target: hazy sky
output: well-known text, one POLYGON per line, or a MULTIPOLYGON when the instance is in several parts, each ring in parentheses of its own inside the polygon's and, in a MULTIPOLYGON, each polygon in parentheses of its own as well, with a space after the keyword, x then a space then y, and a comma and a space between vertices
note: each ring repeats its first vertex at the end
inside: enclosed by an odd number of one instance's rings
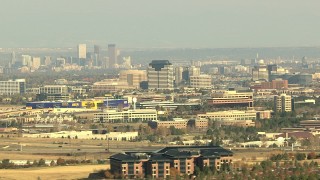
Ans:
POLYGON ((120 47, 145 48, 158 47, 181 48, 253 47, 292 46, 320 46, 320 0, 314 0, 196 0, 65 0, 0 0, 0 47, 73 47, 79 43, 86 43, 90 46, 95 43, 104 46, 109 43, 115 43, 120 47))

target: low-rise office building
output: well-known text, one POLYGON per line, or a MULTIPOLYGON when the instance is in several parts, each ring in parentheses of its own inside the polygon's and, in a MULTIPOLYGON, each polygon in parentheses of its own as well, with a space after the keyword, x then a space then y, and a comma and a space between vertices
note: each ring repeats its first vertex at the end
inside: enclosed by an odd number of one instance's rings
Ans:
POLYGON ((0 94, 3 95, 23 94, 26 92, 26 83, 25 79, 15 79, 17 80, 0 81, 0 94))
POLYGON ((138 109, 134 110, 121 111, 113 110, 106 110, 105 112, 95 113, 94 116, 94 122, 106 122, 110 123, 123 122, 135 122, 139 121, 144 122, 150 121, 157 120, 157 111, 154 109, 138 109))
POLYGON ((201 88, 208 89, 212 88, 212 79, 210 75, 206 75, 202 74, 204 75, 194 76, 190 76, 190 86, 194 88, 201 88))
POLYGON ((231 110, 229 111, 222 111, 212 112, 208 112, 204 114, 199 114, 198 113, 197 118, 206 118, 215 121, 222 121, 239 120, 256 120, 257 112, 252 110, 248 111, 231 110))
POLYGON ((253 107, 253 92, 246 92, 228 91, 224 91, 222 92, 217 92, 213 93, 211 98, 207 99, 207 101, 208 105, 220 107, 235 107, 239 106, 244 107, 253 107))
POLYGON ((148 124, 151 128, 155 129, 160 128, 170 128, 172 126, 176 128, 177 129, 185 129, 187 128, 188 120, 184 119, 173 119, 175 120, 167 121, 149 121, 148 124))

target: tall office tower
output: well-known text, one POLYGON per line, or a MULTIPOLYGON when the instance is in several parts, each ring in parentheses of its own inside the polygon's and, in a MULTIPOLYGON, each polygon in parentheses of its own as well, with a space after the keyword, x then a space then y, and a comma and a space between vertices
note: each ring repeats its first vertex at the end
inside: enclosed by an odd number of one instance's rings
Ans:
POLYGON ((21 64, 22 66, 26 66, 31 67, 32 61, 32 57, 28 55, 22 55, 21 64))
POLYGON ((93 62, 94 67, 95 66, 99 66, 100 58, 100 46, 96 45, 94 45, 94 49, 93 62))
POLYGON ((254 67, 252 70, 252 80, 254 81, 259 80, 263 80, 268 81, 269 79, 269 74, 267 66, 265 65, 263 60, 259 60, 259 65, 255 66, 254 67))
POLYGON ((184 68, 182 67, 176 67, 175 70, 175 82, 176 86, 180 85, 182 83, 183 79, 183 74, 184 68))
POLYGON ((149 65, 147 73, 148 81, 148 89, 172 89, 173 87, 173 65, 167 60, 153 60, 149 65))
POLYGON ((44 61, 44 65, 47 66, 51 65, 51 57, 49 56, 45 56, 44 61))
POLYGON ((200 67, 195 66, 191 66, 189 69, 189 76, 199 76, 200 74, 200 67))
POLYGON ((294 110, 294 101, 290 95, 282 94, 280 95, 278 95, 274 96, 274 112, 292 112, 290 111, 294 110))
POLYGON ((116 66, 117 62, 117 52, 116 45, 114 44, 109 44, 108 47, 109 64, 109 68, 114 68, 116 66))
POLYGON ((79 44, 77 48, 77 52, 79 60, 80 59, 86 59, 86 44, 79 44))
POLYGON ((40 57, 33 57, 32 60, 32 68, 34 69, 38 69, 39 68, 41 64, 41 60, 40 57))
POLYGON ((9 68, 10 68, 15 64, 16 60, 16 56, 14 50, 11 55, 11 59, 9 63, 9 68))
POLYGON ((123 57, 123 67, 127 69, 131 69, 132 67, 131 61, 131 57, 129 56, 127 57, 123 57))
POLYGON ((119 77, 120 81, 122 81, 127 82, 129 86, 134 86, 135 88, 139 88, 141 82, 147 80, 147 74, 145 70, 122 70, 124 71, 120 71, 120 73, 119 77))

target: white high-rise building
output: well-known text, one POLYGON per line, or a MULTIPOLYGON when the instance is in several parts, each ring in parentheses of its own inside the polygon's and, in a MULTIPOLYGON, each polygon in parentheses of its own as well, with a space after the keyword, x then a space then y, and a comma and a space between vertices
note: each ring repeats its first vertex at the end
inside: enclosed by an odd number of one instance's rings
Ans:
POLYGON ((77 52, 79 60, 80 59, 86 59, 86 44, 79 44, 77 48, 77 52))
POLYGON ((177 85, 181 84, 181 83, 183 79, 183 74, 184 68, 182 67, 176 67, 175 70, 175 84, 177 85))
POLYGON ((24 66, 26 66, 31 67, 32 63, 32 57, 29 55, 22 55, 21 65, 24 66))

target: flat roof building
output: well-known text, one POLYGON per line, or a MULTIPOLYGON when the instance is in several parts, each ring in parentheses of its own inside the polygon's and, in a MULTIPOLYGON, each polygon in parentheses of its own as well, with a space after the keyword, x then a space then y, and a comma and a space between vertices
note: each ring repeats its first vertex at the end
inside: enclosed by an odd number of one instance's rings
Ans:
POLYGON ((208 105, 210 105, 220 107, 235 107, 239 106, 244 107, 253 107, 253 92, 244 92, 230 91, 231 90, 227 91, 217 92, 213 93, 211 98, 207 99, 208 105))
POLYGON ((198 88, 211 89, 212 87, 212 79, 210 75, 206 75, 202 74, 203 75, 194 76, 190 76, 190 86, 194 88, 198 88))
POLYGON ((94 122, 101 122, 99 123, 105 122, 109 123, 126 122, 139 122, 137 121, 145 122, 150 121, 157 120, 157 111, 154 109, 138 109, 134 110, 121 111, 111 110, 106 110, 105 112, 95 113, 94 116, 94 122))
POLYGON ((257 115, 257 112, 252 110, 248 111, 231 110, 229 111, 223 111, 211 112, 207 112, 204 114, 199 114, 198 113, 197 118, 206 118, 210 120, 217 121, 226 121, 243 120, 255 120, 257 115))
POLYGON ((15 79, 17 80, 0 81, 0 94, 3 95, 23 94, 26 92, 26 80, 24 79, 15 79))

